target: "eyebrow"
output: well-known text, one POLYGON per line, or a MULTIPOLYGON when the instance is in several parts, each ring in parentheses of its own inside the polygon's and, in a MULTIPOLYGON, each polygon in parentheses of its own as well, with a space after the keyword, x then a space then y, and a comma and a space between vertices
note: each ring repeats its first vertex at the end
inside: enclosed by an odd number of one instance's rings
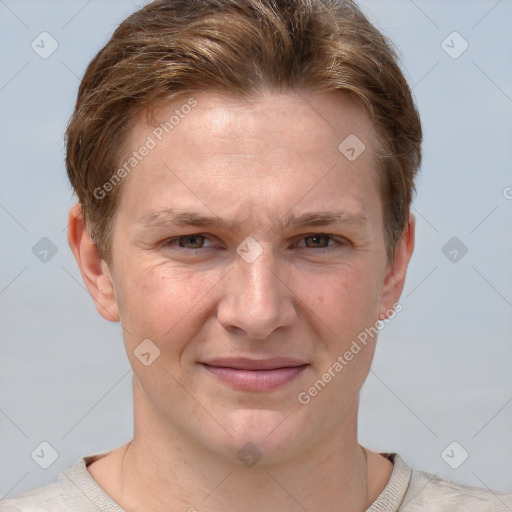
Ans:
MULTIPOLYGON (((171 209, 164 209, 141 217, 137 222, 145 228, 149 228, 172 225, 179 226, 196 226, 200 227, 211 226, 228 230, 235 233, 239 232, 242 224, 237 221, 228 221, 216 216, 205 215, 195 212, 171 209)), ((279 219, 278 224, 281 229, 286 227, 301 228, 312 226, 326 226, 336 224, 367 224, 368 220, 368 216, 361 214, 341 210, 339 211, 321 211, 309 212, 298 216, 291 214, 285 216, 284 221, 279 219)))

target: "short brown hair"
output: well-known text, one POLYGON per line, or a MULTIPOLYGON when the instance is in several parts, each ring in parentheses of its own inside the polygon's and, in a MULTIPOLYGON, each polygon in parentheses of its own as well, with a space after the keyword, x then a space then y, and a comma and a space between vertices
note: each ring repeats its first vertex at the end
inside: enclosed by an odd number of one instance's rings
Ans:
POLYGON ((393 260, 395 247, 408 220, 411 201, 414 193, 414 178, 420 166, 422 133, 420 119, 409 88, 399 66, 396 54, 390 42, 372 25, 352 0, 157 0, 129 16, 115 31, 111 38, 90 63, 81 83, 75 108, 66 133, 66 165, 69 178, 81 204, 86 224, 103 258, 109 263, 111 231, 120 187, 114 187, 111 193, 99 198, 95 192, 113 176, 121 163, 123 143, 136 115, 176 98, 181 94, 209 90, 218 90, 237 95, 257 94, 260 89, 330 91, 347 94, 360 102, 370 116, 378 132, 381 146, 377 153, 384 210, 384 233, 388 258, 393 260))

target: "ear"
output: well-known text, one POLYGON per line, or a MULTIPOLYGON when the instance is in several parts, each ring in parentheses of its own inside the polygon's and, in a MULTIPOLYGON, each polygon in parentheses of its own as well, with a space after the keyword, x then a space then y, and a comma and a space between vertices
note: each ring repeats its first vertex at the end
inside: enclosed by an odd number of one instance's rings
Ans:
POLYGON ((401 296, 405 281, 407 268, 414 249, 415 239, 415 217, 410 213, 408 222, 403 231, 401 238, 398 242, 395 249, 395 257, 393 262, 388 263, 385 278, 381 295, 381 301, 379 309, 379 318, 383 319, 388 317, 401 296))
POLYGON ((108 266, 100 256, 95 244, 87 232, 81 206, 78 202, 70 209, 68 221, 68 242, 78 264, 82 277, 100 315, 107 320, 113 322, 118 322, 120 319, 113 282, 108 266))

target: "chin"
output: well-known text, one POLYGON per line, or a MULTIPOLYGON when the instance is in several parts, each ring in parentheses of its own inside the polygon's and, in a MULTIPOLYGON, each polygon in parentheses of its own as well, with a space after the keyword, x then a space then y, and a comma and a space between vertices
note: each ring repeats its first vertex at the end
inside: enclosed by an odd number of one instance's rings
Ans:
MULTIPOLYGON (((281 411, 258 409, 238 409, 226 415, 223 423, 226 427, 225 435, 218 442, 216 452, 231 460, 239 461, 249 467, 257 464, 259 467, 279 464, 297 455, 297 452, 307 446, 310 433, 305 427, 304 418, 299 418, 299 413, 293 413, 288 417, 290 411, 281 411)), ((215 443, 215 439, 210 439, 210 448, 215 443)))

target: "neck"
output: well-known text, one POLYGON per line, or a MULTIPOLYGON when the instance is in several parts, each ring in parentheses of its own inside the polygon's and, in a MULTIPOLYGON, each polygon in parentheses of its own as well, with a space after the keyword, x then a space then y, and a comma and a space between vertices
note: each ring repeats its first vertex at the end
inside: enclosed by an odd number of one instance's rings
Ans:
MULTIPOLYGON (((368 474, 368 462, 365 450, 357 443, 357 422, 358 398, 348 406, 339 425, 329 437, 290 459, 266 466, 263 459, 251 467, 221 457, 211 451, 200 448, 180 432, 174 431, 146 407, 136 407, 134 439, 116 450, 108 472, 113 476, 109 485, 102 485, 107 493, 128 512, 160 512, 164 509, 173 512, 195 512, 232 511, 250 508, 254 512, 277 510, 281 512, 295 512, 300 509, 333 512, 343 510, 365 512, 389 479, 390 471, 384 481, 380 475, 380 487, 376 487, 376 475, 368 474)), ((375 469, 374 457, 370 469, 375 469)))

